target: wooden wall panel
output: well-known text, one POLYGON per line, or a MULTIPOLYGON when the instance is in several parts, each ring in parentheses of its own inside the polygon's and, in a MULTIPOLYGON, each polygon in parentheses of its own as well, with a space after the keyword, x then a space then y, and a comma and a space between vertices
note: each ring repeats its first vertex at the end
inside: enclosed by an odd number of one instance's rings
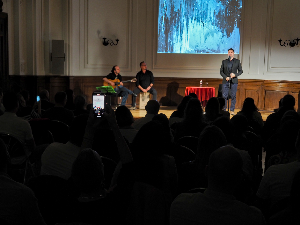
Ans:
MULTIPOLYGON (((87 103, 92 103, 92 94, 96 89, 97 86, 102 86, 103 80, 102 81, 103 76, 73 76, 75 77, 61 76, 56 77, 48 76, 10 76, 11 84, 16 85, 20 88, 29 90, 34 95, 44 88, 48 89, 50 93, 50 97, 51 101, 54 101, 54 96, 57 91, 63 91, 69 88, 73 90, 75 95, 82 94, 86 95, 87 99, 87 103)), ((296 100, 295 108, 298 109, 299 99, 300 82, 257 80, 245 80, 239 80, 237 96, 237 101, 236 108, 241 109, 244 99, 248 97, 253 98, 259 110, 273 110, 277 108, 279 101, 284 95, 289 94, 293 95, 296 100)), ((200 79, 192 78, 166 78, 156 77, 155 80, 154 86, 158 93, 157 97, 161 105, 170 106, 177 106, 185 95, 185 88, 189 86, 199 86, 200 79)), ((219 86, 222 82, 222 79, 210 79, 202 79, 204 86, 215 87, 217 97, 219 86)), ((135 89, 135 83, 124 83, 124 86, 131 90, 135 89)), ((126 105, 131 105, 132 101, 131 95, 129 95, 126 105)), ((128 80, 135 77, 124 77, 123 80, 128 80)), ((139 102, 139 96, 137 99, 137 105, 139 102)))

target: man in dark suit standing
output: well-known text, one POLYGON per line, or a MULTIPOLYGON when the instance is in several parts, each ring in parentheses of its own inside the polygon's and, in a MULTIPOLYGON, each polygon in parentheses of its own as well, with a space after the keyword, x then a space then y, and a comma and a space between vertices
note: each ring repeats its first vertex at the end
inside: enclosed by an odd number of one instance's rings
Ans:
POLYGON ((238 76, 242 74, 243 72, 240 60, 234 58, 234 51, 231 47, 229 50, 228 48, 228 59, 222 61, 222 64, 220 69, 220 73, 223 78, 222 85, 222 95, 225 100, 225 109, 223 110, 226 110, 229 91, 230 88, 231 90, 231 105, 230 107, 231 115, 234 115, 234 111, 236 102, 236 95, 238 84, 238 76))

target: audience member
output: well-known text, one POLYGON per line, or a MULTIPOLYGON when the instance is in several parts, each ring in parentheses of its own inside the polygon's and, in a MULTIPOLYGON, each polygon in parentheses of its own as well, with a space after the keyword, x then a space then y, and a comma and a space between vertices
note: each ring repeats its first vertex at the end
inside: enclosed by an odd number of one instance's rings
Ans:
POLYGON ((107 113, 105 113, 104 117, 95 119, 91 112, 88 120, 82 145, 83 149, 79 154, 73 164, 71 178, 79 192, 78 198, 74 199, 72 206, 72 214, 70 218, 70 222, 81 222, 91 224, 121 224, 125 219, 126 209, 133 184, 135 171, 133 168, 132 157, 129 149, 118 128, 113 110, 109 108, 107 113), (120 156, 120 167, 119 176, 117 180, 117 185, 113 187, 108 191, 104 189, 105 168, 103 168, 101 157, 94 151, 88 148, 92 146, 94 138, 95 132, 104 120, 107 120, 112 130, 117 141, 118 149, 120 156))
POLYGON ((136 120, 132 125, 134 129, 139 130, 143 125, 152 120, 153 117, 158 114, 160 107, 159 103, 155 100, 150 100, 146 103, 148 104, 145 106, 146 113, 147 111, 146 116, 136 120))
POLYGON ((132 125, 134 121, 133 116, 130 110, 125 106, 119 106, 116 110, 115 112, 117 123, 123 136, 129 143, 133 143, 132 142, 138 131, 139 130, 134 129, 132 125))
POLYGON ((298 160, 296 161, 284 164, 279 164, 271 166, 268 169, 265 173, 260 184, 259 188, 257 192, 257 196, 259 200, 259 205, 263 212, 268 216, 272 215, 272 208, 276 206, 279 202, 289 197, 290 195, 293 179, 296 173, 300 168, 300 132, 298 132, 297 140, 295 146, 296 144, 297 154, 298 160))
POLYGON ((75 108, 74 100, 73 102, 75 95, 74 97, 74 93, 73 90, 69 89, 68 88, 65 92, 67 96, 67 101, 65 105, 65 108, 70 110, 74 110, 75 108))
POLYGON ((266 170, 272 165, 279 164, 283 164, 295 161, 297 160, 297 151, 295 147, 295 144, 297 137, 298 132, 300 128, 300 122, 293 119, 292 120, 288 120, 282 124, 281 125, 277 133, 269 139, 269 142, 267 142, 265 152, 266 150, 265 165, 265 170, 266 170))
POLYGON ((284 224, 295 225, 299 223, 298 212, 299 214, 300 206, 299 204, 300 200, 300 192, 299 194, 300 186, 300 170, 298 171, 297 171, 294 177, 291 189, 290 197, 288 198, 286 208, 284 204, 280 205, 280 208, 285 208, 281 211, 280 211, 269 218, 268 222, 269 225, 280 225, 284 224))
POLYGON ((32 225, 36 225, 45 224, 45 223, 40 213, 37 200, 34 195, 31 189, 20 183, 16 182, 10 178, 7 174, 7 168, 9 164, 9 155, 6 148, 4 142, 0 138, 0 188, 1 192, 0 197, 0 218, 8 224, 12 224, 16 225, 21 224, 32 225))
MULTIPOLYGON (((234 133, 234 127, 230 119, 226 117, 218 117, 213 123, 213 124, 221 129, 225 136, 227 141, 227 145, 231 145, 233 146, 235 136, 234 133)), ((251 181, 253 177, 253 164, 251 160, 251 158, 249 154, 246 150, 240 149, 239 149, 234 146, 237 149, 241 156, 243 160, 243 173, 246 179, 251 181)))
POLYGON ((40 118, 40 115, 36 112, 35 112, 33 107, 27 105, 27 101, 24 99, 23 95, 19 94, 17 94, 19 102, 19 108, 16 114, 19 117, 21 117, 26 120, 29 121, 32 119, 36 118, 40 118))
POLYGON ((217 127, 212 125, 213 126, 206 126, 200 135, 197 149, 195 161, 183 163, 183 165, 178 165, 178 175, 179 193, 185 192, 193 188, 199 188, 197 187, 206 188, 207 186, 207 178, 205 172, 206 165, 208 164, 209 157, 212 152, 221 147, 226 145, 227 141, 225 136, 221 130, 217 127))
POLYGON ((47 147, 42 155, 41 160, 41 175, 52 175, 60 177, 66 180, 70 178, 71 174, 71 170, 73 163, 77 157, 80 151, 87 120, 89 115, 82 115, 75 118, 72 123, 70 127, 70 140, 66 144, 55 142, 51 144, 47 147))
POLYGON ((84 114, 88 115, 89 111, 86 108, 86 100, 85 96, 81 95, 77 95, 74 100, 74 110, 73 112, 75 117, 80 115, 84 114))
POLYGON ((260 135, 262 131, 264 124, 261 114, 256 106, 254 102, 254 99, 249 97, 245 99, 242 108, 243 109, 236 114, 240 115, 244 115, 247 119, 249 124, 254 130, 256 134, 260 135))
POLYGON ((246 143, 246 137, 244 136, 244 132, 245 132, 249 129, 249 125, 248 121, 246 117, 242 115, 235 115, 230 120, 233 126, 233 134, 232 143, 235 148, 242 149, 246 149, 245 143, 246 145, 247 141, 246 143))
POLYGON ((184 117, 184 113, 186 106, 188 102, 192 97, 188 95, 189 96, 185 96, 182 100, 181 103, 177 106, 177 110, 172 113, 169 119, 169 124, 171 128, 172 124, 177 123, 175 122, 180 122, 182 121, 184 117))
POLYGON ((165 154, 165 150, 168 146, 168 141, 163 126, 160 122, 154 121, 150 121, 141 127, 141 128, 137 134, 132 143, 132 148, 131 148, 136 167, 137 181, 143 182, 154 186, 157 188, 162 190, 166 193, 172 194, 172 196, 176 193, 177 185, 177 173, 175 163, 175 161, 173 157, 165 154))
POLYGON ((169 121, 166 115, 162 113, 155 115, 152 119, 152 121, 156 121, 160 123, 163 127, 164 136, 166 139, 167 144, 164 152, 165 154, 172 155, 173 146, 174 142, 174 138, 171 130, 169 126, 169 121))
POLYGON ((4 114, 0 117, 0 132, 3 133, 9 134, 15 137, 24 144, 26 148, 29 152, 33 152, 35 148, 35 143, 33 137, 31 128, 28 122, 28 121, 25 120, 21 118, 17 117, 16 112, 18 111, 19 107, 19 102, 17 94, 16 94, 12 92, 9 92, 4 95, 3 99, 3 103, 6 110, 4 114))
POLYGON ((208 177, 208 187, 204 193, 187 193, 181 194, 173 201, 170 212, 170 225, 181 224, 223 224, 239 224, 265 224, 265 220, 262 213, 257 208, 251 207, 235 199, 234 194, 242 178, 242 165, 243 163, 240 155, 237 150, 230 146, 225 146, 213 152, 210 157, 207 171, 208 177))
POLYGON ((191 99, 190 99, 185 109, 185 113, 183 121, 179 123, 177 123, 176 127, 174 127, 175 131, 174 132, 174 139, 175 141, 184 136, 190 136, 199 137, 199 136, 201 132, 207 124, 207 123, 204 122, 203 114, 203 110, 200 101, 197 99, 193 98, 191 99))
POLYGON ((41 109, 44 111, 49 110, 47 109, 53 108, 55 104, 51 103, 50 100, 49 94, 48 90, 44 89, 42 90, 41 90, 39 94, 41 103, 41 109))
POLYGON ((213 97, 209 99, 206 105, 205 110, 204 118, 206 122, 210 124, 211 123, 217 118, 223 115, 220 112, 220 108, 218 98, 214 97, 213 97))
POLYGON ((65 123, 70 126, 74 118, 74 115, 72 111, 68 109, 64 108, 66 104, 67 100, 67 96, 65 92, 57 92, 55 95, 55 106, 52 108, 51 108, 44 112, 43 116, 44 118, 48 118, 51 120, 57 120, 65 123))
POLYGON ((278 110, 278 111, 273 113, 268 116, 264 124, 263 130, 262 133, 262 137, 265 144, 271 136, 275 133, 278 128, 279 128, 281 119, 285 113, 286 112, 290 110, 296 111, 295 110, 294 108, 295 104, 295 98, 291 95, 285 95, 282 100, 281 103, 282 104, 278 110))

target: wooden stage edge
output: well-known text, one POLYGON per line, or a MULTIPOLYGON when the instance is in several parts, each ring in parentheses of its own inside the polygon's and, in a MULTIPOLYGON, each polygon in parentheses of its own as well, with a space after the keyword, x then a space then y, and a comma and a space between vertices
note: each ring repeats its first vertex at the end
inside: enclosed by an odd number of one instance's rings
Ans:
MULTIPOLYGON (((159 113, 162 113, 165 114, 169 119, 171 115, 177 108, 176 106, 161 106, 160 109, 159 113)), ((131 110, 132 116, 133 114, 134 119, 137 119, 145 116, 146 114, 146 110, 141 109, 137 109, 135 110, 131 110)), ((267 118, 272 112, 273 114, 273 111, 267 110, 261 110, 259 111, 261 114, 264 122, 267 118)), ((235 112, 236 113, 240 111, 240 109, 235 109, 234 113, 235 112)), ((130 107, 129 105, 128 107, 130 107)))

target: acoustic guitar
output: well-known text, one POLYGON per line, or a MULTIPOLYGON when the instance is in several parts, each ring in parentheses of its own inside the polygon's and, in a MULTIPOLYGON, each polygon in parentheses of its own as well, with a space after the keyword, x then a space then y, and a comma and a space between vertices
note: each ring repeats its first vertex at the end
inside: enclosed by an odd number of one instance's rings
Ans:
MULTIPOLYGON (((113 86, 109 83, 105 81, 103 81, 103 86, 112 86, 114 89, 115 87, 120 85, 120 80, 118 79, 113 79, 115 80, 109 79, 108 80, 113 82, 116 84, 113 86)), ((131 80, 122 81, 122 83, 132 82, 136 82, 138 80, 135 78, 131 80)))

